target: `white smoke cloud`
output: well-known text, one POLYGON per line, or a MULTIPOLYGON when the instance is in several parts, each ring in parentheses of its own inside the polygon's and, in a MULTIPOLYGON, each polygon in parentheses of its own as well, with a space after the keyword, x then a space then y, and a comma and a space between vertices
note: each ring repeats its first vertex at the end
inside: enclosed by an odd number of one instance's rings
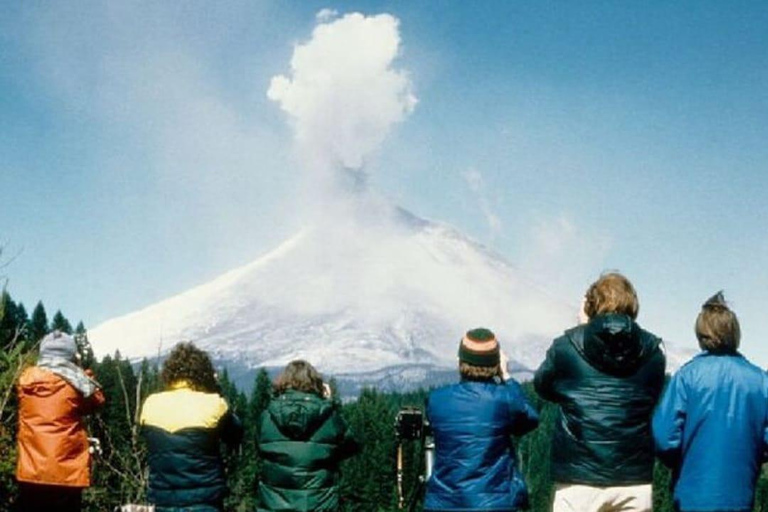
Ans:
POLYGON ((325 8, 320 11, 316 14, 316 20, 321 23, 329 22, 338 17, 338 11, 329 8, 325 8))
POLYGON ((572 298, 576 304, 586 288, 599 274, 605 268, 604 263, 612 245, 612 239, 604 234, 579 224, 570 216, 564 214, 554 217, 542 217, 531 223, 527 232, 522 234, 525 249, 517 259, 518 268, 537 282, 545 283, 550 290, 558 290, 560 296, 572 298))
POLYGON ((463 178, 475 196, 481 211, 489 228, 492 240, 502 231, 502 221, 496 212, 491 199, 487 191, 484 178, 481 172, 475 168, 471 168, 461 174, 463 178))
POLYGON ((372 152, 379 147, 394 124, 403 120, 414 108, 417 101, 412 91, 412 84, 406 72, 392 67, 400 51, 399 20, 388 14, 366 16, 353 12, 335 20, 333 11, 323 10, 317 16, 318 22, 309 41, 295 46, 289 76, 278 75, 272 78, 267 95, 289 114, 295 123, 295 134, 300 153, 310 167, 316 170, 326 170, 339 168, 360 169, 372 152))

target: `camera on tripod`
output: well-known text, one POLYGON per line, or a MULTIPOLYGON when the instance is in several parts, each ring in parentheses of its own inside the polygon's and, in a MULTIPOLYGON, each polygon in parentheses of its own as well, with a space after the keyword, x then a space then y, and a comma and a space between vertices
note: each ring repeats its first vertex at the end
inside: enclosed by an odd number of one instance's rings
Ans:
POLYGON ((398 509, 406 509, 406 499, 403 487, 403 472, 404 468, 403 445, 405 441, 419 441, 423 444, 424 460, 424 474, 419 476, 418 486, 413 492, 407 506, 407 510, 413 510, 417 498, 432 473, 435 446, 430 425, 422 410, 416 407, 404 407, 398 411, 395 420, 395 435, 397 439, 397 475, 398 509))
POLYGON ((424 417, 424 413, 421 409, 414 407, 403 407, 397 414, 395 422, 395 432, 396 436, 399 441, 408 440, 420 440, 424 439, 428 424, 424 417))

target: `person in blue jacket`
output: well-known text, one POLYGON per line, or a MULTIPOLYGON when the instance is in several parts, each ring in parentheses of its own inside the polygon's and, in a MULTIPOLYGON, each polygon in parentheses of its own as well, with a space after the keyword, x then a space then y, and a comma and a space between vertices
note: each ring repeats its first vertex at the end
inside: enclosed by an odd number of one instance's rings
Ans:
POLYGON ((459 345, 459 370, 461 379, 459 383, 436 389, 430 393, 427 408, 427 415, 433 430, 435 449, 433 473, 427 483, 424 510, 430 512, 472 511, 507 512, 527 508, 527 490, 518 466, 512 436, 525 434, 538 426, 538 415, 525 397, 519 384, 507 374, 506 361, 502 364, 500 348, 493 331, 481 328, 467 332, 459 345))
POLYGON ((735 512, 752 510, 756 482, 768 449, 768 376, 739 353, 740 328, 737 316, 728 308, 721 291, 704 304, 695 324, 695 330, 702 352, 682 367, 671 380, 654 415, 652 426, 657 455, 673 472, 674 505, 677 511, 731 511, 735 512))

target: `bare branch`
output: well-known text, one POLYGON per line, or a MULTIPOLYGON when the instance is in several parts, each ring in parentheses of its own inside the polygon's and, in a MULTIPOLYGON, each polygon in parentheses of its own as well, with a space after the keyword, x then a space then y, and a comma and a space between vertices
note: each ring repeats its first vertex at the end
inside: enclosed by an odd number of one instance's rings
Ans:
MULTIPOLYGON (((26 359, 26 354, 22 354, 20 350, 17 356, 16 365, 10 382, 0 402, 0 419, 15 388, 13 384, 17 381, 25 367, 26 359)), ((24 327, 17 327, 15 331, 14 336, 9 346, 16 347, 19 339, 24 332, 24 327)), ((32 348, 32 350, 36 349, 40 343, 38 340, 32 348)))

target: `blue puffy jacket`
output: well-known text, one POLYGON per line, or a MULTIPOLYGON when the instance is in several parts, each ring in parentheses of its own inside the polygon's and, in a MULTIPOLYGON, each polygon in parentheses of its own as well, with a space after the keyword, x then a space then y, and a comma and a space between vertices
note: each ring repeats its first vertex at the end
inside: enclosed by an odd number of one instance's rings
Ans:
POLYGON ((673 471, 674 497, 676 508, 683 511, 747 511, 752 509, 755 486, 768 446, 768 377, 764 371, 752 364, 739 354, 715 354, 704 352, 685 364, 671 380, 654 415, 653 422, 653 435, 658 455, 673 471))
POLYGON ((538 415, 526 399, 519 384, 511 379, 506 384, 466 381, 435 390, 430 394, 427 412, 433 430, 435 443, 435 461, 432 475, 427 484, 424 511, 482 511, 505 512, 527 507, 527 490, 517 465, 512 435, 523 435, 538 426, 538 415))

